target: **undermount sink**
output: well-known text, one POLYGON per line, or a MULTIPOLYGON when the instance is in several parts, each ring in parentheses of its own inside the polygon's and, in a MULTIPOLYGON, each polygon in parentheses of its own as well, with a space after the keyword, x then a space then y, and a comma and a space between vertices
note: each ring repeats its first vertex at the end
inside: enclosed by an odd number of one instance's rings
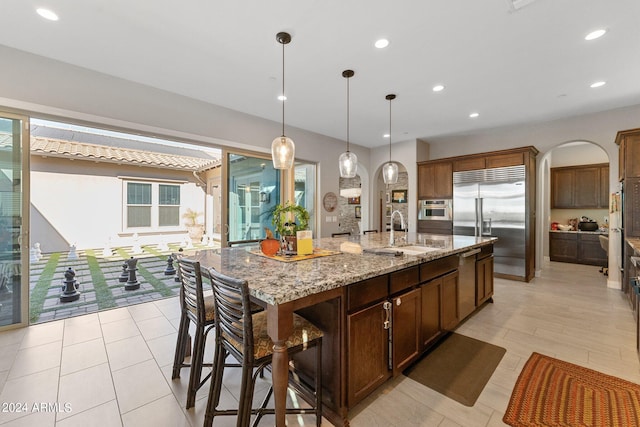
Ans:
POLYGON ((424 246, 416 245, 409 245, 403 246, 396 247, 397 250, 402 252, 408 255, 420 255, 429 252, 441 250, 442 248, 424 246))

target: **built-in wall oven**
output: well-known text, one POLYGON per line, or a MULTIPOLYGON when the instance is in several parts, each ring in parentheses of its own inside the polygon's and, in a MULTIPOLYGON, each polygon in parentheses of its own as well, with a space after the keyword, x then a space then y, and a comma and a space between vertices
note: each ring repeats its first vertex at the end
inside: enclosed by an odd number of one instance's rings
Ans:
POLYGON ((439 200, 419 200, 418 207, 418 220, 437 220, 452 221, 452 199, 441 199, 439 200))

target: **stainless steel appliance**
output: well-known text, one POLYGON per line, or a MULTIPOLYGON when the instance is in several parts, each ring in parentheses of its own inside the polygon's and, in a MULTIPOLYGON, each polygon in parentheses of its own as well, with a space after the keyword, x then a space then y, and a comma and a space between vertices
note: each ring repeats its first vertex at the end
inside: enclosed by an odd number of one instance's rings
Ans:
POLYGON ((499 238, 494 246, 494 273, 505 276, 525 277, 525 231, 525 207, 525 165, 509 167, 457 172, 453 173, 454 188, 453 211, 453 233, 461 235, 492 236, 499 238))
POLYGON ((452 199, 442 199, 440 200, 419 200, 418 205, 418 220, 446 220, 450 221, 452 218, 452 199))

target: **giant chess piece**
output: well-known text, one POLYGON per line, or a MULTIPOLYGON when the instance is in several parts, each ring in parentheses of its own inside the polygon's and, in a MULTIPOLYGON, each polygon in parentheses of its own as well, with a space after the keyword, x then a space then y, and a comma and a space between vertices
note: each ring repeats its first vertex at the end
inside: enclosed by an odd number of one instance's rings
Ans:
POLYGON ((129 277, 129 274, 127 270, 128 266, 127 261, 125 260, 122 266, 122 270, 121 274, 118 279, 119 282, 122 283, 127 282, 129 277))
POLYGON ((78 286, 77 282, 75 279, 76 272, 70 267, 64 273, 65 280, 63 281, 64 285, 62 286, 63 291, 59 298, 61 302, 70 302, 78 300, 80 297, 80 292, 77 290, 78 286))
POLYGON ((136 277, 137 265, 138 259, 132 257, 126 261, 128 275, 128 279, 124 287, 126 291, 127 290, 135 290, 140 288, 140 284, 136 277))
POLYGON ((174 266, 173 265, 173 258, 174 257, 170 256, 167 259, 167 266, 164 272, 164 275, 167 276, 174 275, 176 272, 176 270, 174 266))

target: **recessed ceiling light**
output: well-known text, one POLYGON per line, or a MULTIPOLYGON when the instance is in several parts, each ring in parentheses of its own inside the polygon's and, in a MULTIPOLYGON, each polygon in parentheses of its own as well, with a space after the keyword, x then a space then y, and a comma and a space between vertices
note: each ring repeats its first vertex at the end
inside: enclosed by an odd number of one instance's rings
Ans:
POLYGON ((40 16, 48 20, 55 21, 59 19, 58 15, 52 11, 48 9, 42 8, 38 8, 36 11, 40 16))
POLYGON ((384 138, 388 138, 391 136, 388 134, 384 134, 383 136, 384 138))
POLYGON ((480 115, 478 114, 480 113, 474 112, 468 115, 470 116, 468 117, 472 118, 476 118, 480 115))
POLYGON ((284 101, 288 98, 284 95, 279 95, 278 98, 278 100, 283 101, 284 101))
POLYGON ((590 85, 591 88, 597 88, 605 85, 607 83, 604 81, 597 81, 599 82, 595 82, 590 85))
POLYGON ((599 29, 594 31, 593 31, 588 34, 585 36, 585 40, 590 41, 590 40, 594 40, 603 36, 607 31, 606 29, 599 29))
POLYGON ((380 39, 375 42, 375 47, 381 49, 386 47, 389 45, 389 41, 386 39, 380 39))
POLYGON ((439 92, 443 90, 444 90, 445 86, 440 84, 439 84, 435 86, 431 89, 435 92, 439 92))

